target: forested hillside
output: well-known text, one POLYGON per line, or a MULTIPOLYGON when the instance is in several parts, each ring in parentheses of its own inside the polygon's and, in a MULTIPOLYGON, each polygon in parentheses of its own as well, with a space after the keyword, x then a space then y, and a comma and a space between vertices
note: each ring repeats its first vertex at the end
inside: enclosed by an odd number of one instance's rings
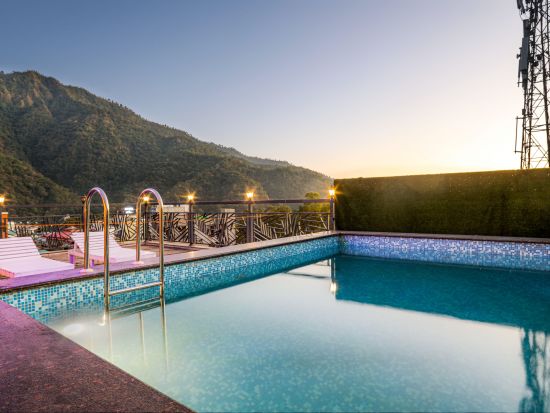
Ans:
POLYGON ((0 146, 2 153, 0 160, 0 192, 7 192, 14 203, 54 202, 76 198, 93 186, 99 185, 105 189, 113 202, 133 200, 138 192, 149 185, 158 188, 168 200, 190 191, 196 191, 202 199, 241 198, 245 188, 254 188, 257 194, 269 198, 290 197, 302 197, 307 191, 325 191, 331 180, 328 176, 284 162, 250 157, 233 149, 198 140, 186 132, 148 121, 122 105, 96 96, 81 88, 63 85, 55 79, 31 72, 0 73, 0 146))

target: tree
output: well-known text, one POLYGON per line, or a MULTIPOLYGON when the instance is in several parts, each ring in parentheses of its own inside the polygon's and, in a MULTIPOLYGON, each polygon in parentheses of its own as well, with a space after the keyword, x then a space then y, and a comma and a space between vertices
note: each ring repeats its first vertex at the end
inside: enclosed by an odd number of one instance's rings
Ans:
POLYGON ((262 212, 273 212, 288 213, 292 212, 292 209, 287 205, 273 205, 268 207, 262 212))
MULTIPOLYGON (((300 206, 299 211, 302 212, 330 212, 330 207, 329 203, 307 203, 300 206)), ((319 192, 309 192, 305 194, 305 199, 309 199, 313 200, 321 198, 319 192)))

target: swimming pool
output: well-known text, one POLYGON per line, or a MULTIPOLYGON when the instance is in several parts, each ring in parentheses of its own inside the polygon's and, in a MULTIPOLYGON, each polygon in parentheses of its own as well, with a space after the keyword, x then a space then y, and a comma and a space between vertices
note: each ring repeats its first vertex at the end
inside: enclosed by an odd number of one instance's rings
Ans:
MULTIPOLYGON (((330 237, 285 247, 167 267, 167 305, 104 316, 101 304, 101 280, 95 279, 4 294, 3 298, 73 340, 173 398, 198 411, 547 411, 550 407, 550 287, 549 272, 424 262, 420 255, 413 261, 357 256, 371 240, 330 237)), ((549 256, 535 250, 521 253, 532 266, 546 263, 549 256)), ((147 277, 155 271, 151 270, 112 278, 123 284, 126 277, 147 277)), ((442 255, 465 261, 469 253, 460 250, 451 257, 446 249, 442 255)), ((418 247, 405 249, 420 254, 418 247)))

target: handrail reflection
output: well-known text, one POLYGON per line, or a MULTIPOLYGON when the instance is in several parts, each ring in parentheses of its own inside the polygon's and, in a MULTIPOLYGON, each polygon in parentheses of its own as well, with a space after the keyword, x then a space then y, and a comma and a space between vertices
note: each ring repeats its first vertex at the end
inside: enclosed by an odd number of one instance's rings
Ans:
MULTIPOLYGON (((140 346, 142 358, 144 363, 147 363, 147 353, 146 349, 144 313, 153 309, 149 306, 148 308, 133 312, 113 314, 113 311, 104 311, 102 319, 107 328, 108 350, 108 356, 110 361, 113 362, 113 334, 112 327, 113 321, 123 319, 131 316, 135 314, 137 317, 138 323, 138 333, 140 341, 140 346), (113 315, 115 316, 113 320, 113 315)), ((163 343, 162 348, 164 363, 166 371, 169 369, 168 354, 169 347, 168 342, 167 320, 165 308, 166 304, 163 298, 160 298, 158 307, 160 308, 160 321, 163 343)))

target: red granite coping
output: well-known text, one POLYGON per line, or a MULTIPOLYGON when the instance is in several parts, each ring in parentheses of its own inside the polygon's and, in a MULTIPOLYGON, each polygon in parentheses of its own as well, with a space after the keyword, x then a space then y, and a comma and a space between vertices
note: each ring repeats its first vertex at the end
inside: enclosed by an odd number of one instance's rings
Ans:
POLYGON ((18 310, 0 301, 0 412, 68 412, 72 411, 93 412, 191 412, 191 410, 104 360, 18 310))

